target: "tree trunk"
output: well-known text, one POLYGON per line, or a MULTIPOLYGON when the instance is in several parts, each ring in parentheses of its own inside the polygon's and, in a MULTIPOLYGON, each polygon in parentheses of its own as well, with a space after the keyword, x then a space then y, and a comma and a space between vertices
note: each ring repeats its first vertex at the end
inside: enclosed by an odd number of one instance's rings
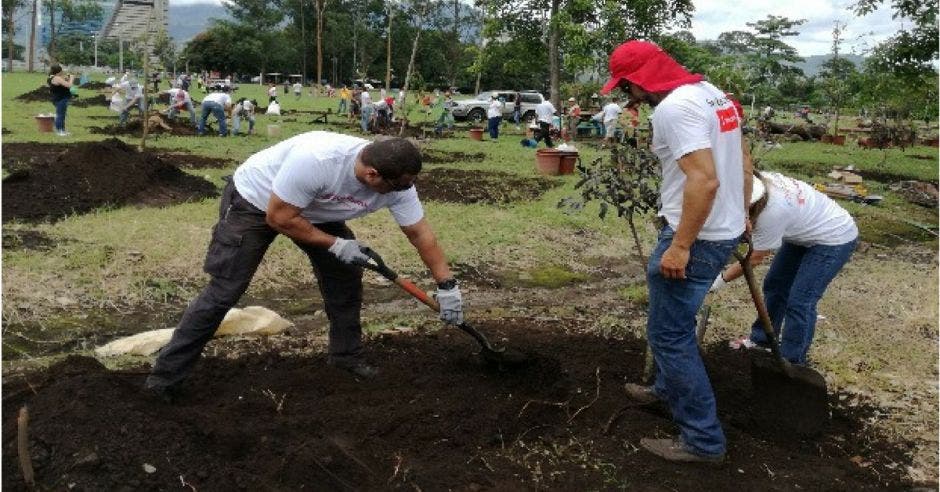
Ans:
MULTIPOLYGON (((408 67, 407 67, 405 80, 401 90, 407 94, 411 77, 413 70, 417 51, 422 31, 421 27, 424 23, 424 19, 429 8, 428 3, 425 3, 422 10, 415 21, 415 25, 418 26, 414 40, 408 67)), ((407 102, 404 98, 402 101, 402 113, 403 115, 401 129, 399 135, 401 135, 407 125, 407 102)))
POLYGON ((32 5, 31 20, 28 51, 27 56, 27 71, 32 72, 34 68, 33 63, 34 59, 36 27, 38 8, 38 0, 33 0, 32 5))
POLYGON ((386 91, 390 91, 391 71, 391 34, 393 14, 393 8, 390 4, 388 7, 388 18, 387 41, 386 74, 385 87, 386 91))
POLYGON ((13 72, 14 50, 15 21, 15 8, 11 8, 8 18, 8 36, 7 40, 8 48, 8 65, 7 72, 13 72))
POLYGON ((319 89, 322 79, 322 41, 323 17, 328 0, 316 0, 317 20, 316 18, 317 42, 317 79, 315 84, 319 89))
POLYGON ((307 77, 307 52, 305 22, 305 17, 304 6, 305 0, 300 0, 301 25, 302 37, 302 70, 303 82, 301 83, 306 83, 307 77))
POLYGON ((459 40, 459 0, 454 0, 454 18, 451 42, 451 62, 448 66, 448 70, 450 73, 449 82, 449 86, 452 87, 456 86, 456 81, 458 62, 457 64, 458 57, 461 47, 459 40))
POLYGON ((50 40, 49 44, 47 48, 47 55, 51 62, 55 62, 56 58, 54 53, 55 49, 55 37, 56 33, 55 28, 55 0, 50 0, 50 40))
POLYGON ((551 14, 549 22, 549 45, 550 83, 550 99, 555 108, 561 109, 559 89, 560 72, 559 53, 559 31, 557 19, 560 4, 560 0, 552 0, 551 7, 551 14))

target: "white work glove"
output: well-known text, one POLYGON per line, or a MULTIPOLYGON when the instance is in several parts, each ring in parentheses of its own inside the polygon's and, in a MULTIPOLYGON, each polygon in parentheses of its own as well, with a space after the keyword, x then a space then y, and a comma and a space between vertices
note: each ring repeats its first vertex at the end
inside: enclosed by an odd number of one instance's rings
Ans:
POLYGON ((726 286, 727 282, 723 278, 721 272, 717 277, 712 285, 707 292, 711 293, 720 290, 726 286))
POLYGON ((440 289, 439 287, 435 296, 440 306, 440 319, 449 324, 459 325, 463 322, 462 297, 459 286, 455 285, 452 289, 440 289))
POLYGON ((370 261, 370 257, 363 252, 368 250, 368 247, 356 240, 349 240, 337 237, 333 245, 327 250, 341 261, 346 264, 361 266, 366 264, 370 261))

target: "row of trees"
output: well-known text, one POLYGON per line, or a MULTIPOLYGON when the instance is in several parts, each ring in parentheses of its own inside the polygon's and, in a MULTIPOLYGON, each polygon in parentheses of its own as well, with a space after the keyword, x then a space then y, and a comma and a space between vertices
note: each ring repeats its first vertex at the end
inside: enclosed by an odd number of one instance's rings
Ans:
MULTIPOLYGON (((385 85, 436 88, 455 86, 474 92, 482 88, 546 90, 557 105, 565 95, 585 96, 595 92, 606 74, 607 54, 621 41, 632 38, 653 39, 694 72, 705 73, 715 84, 739 95, 744 102, 777 105, 805 103, 815 106, 873 106, 886 103, 903 112, 932 111, 936 107, 937 1, 890 0, 895 16, 913 20, 912 27, 868 52, 868 62, 860 69, 845 58, 844 23, 833 26, 833 56, 818 75, 808 76, 794 65, 802 59, 788 42, 796 36, 804 20, 773 16, 747 23, 744 29, 723 33, 715 40, 698 40, 687 30, 694 10, 693 0, 478 0, 473 7, 454 0, 233 0, 225 3, 232 20, 218 20, 179 50, 163 32, 152 45, 166 68, 185 65, 191 70, 219 70, 226 73, 256 74, 260 72, 303 73, 305 78, 341 84, 355 78, 384 79, 385 85)), ((50 53, 66 63, 87 63, 91 55, 77 37, 61 36, 50 45, 50 53)), ((92 0, 39 0, 68 19, 90 18, 101 13, 86 5, 92 0)), ((860 0, 853 6, 857 15, 867 15, 885 0, 860 0)), ((10 19, 28 0, 3 1, 5 21, 10 19)), ((106 64, 116 51, 108 42, 98 47, 106 64)))

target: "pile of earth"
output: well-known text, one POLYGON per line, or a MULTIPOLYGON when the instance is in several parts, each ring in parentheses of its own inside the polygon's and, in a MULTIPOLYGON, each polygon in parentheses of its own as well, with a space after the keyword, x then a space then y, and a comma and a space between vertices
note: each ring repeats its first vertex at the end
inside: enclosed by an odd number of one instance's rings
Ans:
POLYGON ((28 102, 46 101, 50 101, 51 95, 48 85, 43 85, 31 91, 15 97, 16 100, 28 102))
POLYGON ((773 428, 774 416, 754 413, 747 352, 731 351, 724 343, 710 346, 705 357, 730 448, 722 465, 677 464, 666 462, 638 448, 641 437, 674 435, 676 429, 664 406, 639 406, 624 396, 623 383, 641 379, 645 342, 634 338, 604 338, 584 333, 576 320, 519 318, 481 322, 478 327, 499 345, 525 351, 528 365, 505 371, 486 365, 474 352, 476 343, 458 330, 415 331, 376 335, 366 345, 365 356, 382 369, 376 380, 360 380, 325 363, 325 357, 300 333, 263 340, 212 341, 206 353, 229 353, 200 360, 179 401, 167 405, 140 393, 146 371, 108 371, 93 359, 73 356, 41 373, 3 378, 3 490, 26 490, 17 455, 17 414, 22 407, 29 406, 28 449, 39 490, 301 490, 607 490, 823 490, 902 489, 907 448, 866 432, 864 423, 885 410, 851 404, 839 394, 831 397, 832 419, 821 436, 803 437, 773 428))
POLYGON ((471 153, 469 154, 457 151, 449 151, 430 149, 422 149, 422 161, 425 163, 451 163, 459 161, 467 162, 472 161, 482 161, 486 159, 486 154, 482 152, 471 153))
POLYGON ((85 89, 95 90, 108 89, 112 87, 110 85, 103 82, 97 81, 92 81, 84 84, 79 87, 85 89))
POLYGON ((55 220, 74 213, 83 213, 100 207, 131 205, 162 206, 217 196, 218 192, 215 185, 201 178, 182 172, 173 162, 149 152, 141 152, 117 139, 112 138, 104 141, 57 145, 33 143, 12 143, 3 145, 3 166, 10 173, 3 179, 2 220, 6 222, 12 220, 36 221, 48 219, 55 220))
POLYGON ((448 168, 436 168, 422 171, 415 184, 422 200, 467 204, 472 203, 501 204, 537 199, 548 190, 559 185, 559 181, 541 177, 524 177, 517 174, 448 168))
MULTIPOLYGON (((147 133, 150 135, 196 136, 196 129, 188 119, 169 118, 158 116, 163 123, 171 128, 167 130, 161 126, 152 124, 147 133)), ((89 127, 89 131, 94 134, 115 135, 133 135, 138 136, 142 134, 142 121, 138 118, 132 118, 123 126, 118 124, 114 124, 103 127, 89 127)), ((206 123, 206 134, 211 135, 217 134, 213 129, 211 124, 206 123)), ((182 113, 184 117, 189 116, 185 113, 182 113)), ((137 114, 135 111, 131 114, 137 114)), ((156 116, 154 113, 151 117, 156 116)))

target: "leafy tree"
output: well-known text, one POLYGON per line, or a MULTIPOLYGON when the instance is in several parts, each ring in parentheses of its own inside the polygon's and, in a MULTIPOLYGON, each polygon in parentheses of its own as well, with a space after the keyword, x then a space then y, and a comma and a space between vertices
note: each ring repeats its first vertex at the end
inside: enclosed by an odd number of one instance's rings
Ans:
POLYGON ((773 85, 779 76, 785 73, 802 73, 802 71, 790 65, 804 60, 798 54, 796 49, 785 43, 784 38, 796 36, 800 33, 793 28, 806 22, 805 19, 792 20, 782 16, 768 15, 767 19, 745 23, 755 31, 750 55, 754 70, 753 79, 756 83, 773 85))
POLYGON ((230 45, 241 47, 241 43, 246 41, 254 47, 260 47, 260 55, 256 59, 257 63, 253 67, 261 67, 261 71, 265 72, 265 67, 269 66, 269 55, 274 53, 274 39, 281 30, 275 28, 284 20, 284 12, 281 0, 232 0, 224 3, 226 9, 235 21, 234 23, 239 27, 238 31, 245 34, 244 39, 240 39, 238 44, 230 45))
POLYGON ((43 6, 49 15, 50 39, 47 51, 52 59, 57 59, 56 44, 56 39, 63 26, 73 23, 78 23, 101 20, 103 13, 101 5, 95 0, 43 0, 43 6))
MULTIPOLYGON (((938 56, 938 25, 937 20, 938 0, 891 0, 891 7, 894 11, 893 19, 905 18, 910 19, 914 24, 913 28, 903 29, 873 53, 876 63, 901 71, 916 78, 924 65, 937 60, 938 56)), ((886 0, 860 0, 853 6, 856 14, 863 17, 879 8, 886 0)))

